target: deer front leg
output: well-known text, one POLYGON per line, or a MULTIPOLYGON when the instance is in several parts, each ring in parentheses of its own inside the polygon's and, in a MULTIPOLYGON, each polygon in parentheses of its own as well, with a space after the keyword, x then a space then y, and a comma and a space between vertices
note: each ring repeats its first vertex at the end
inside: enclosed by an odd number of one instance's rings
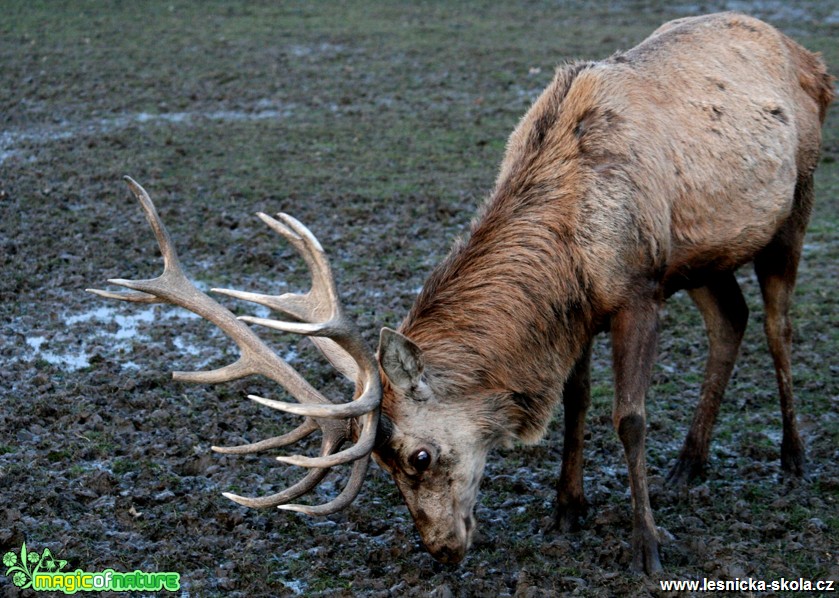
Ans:
POLYGON ((580 520, 586 516, 587 508, 583 486, 583 461, 584 429, 586 412, 590 404, 590 367, 591 345, 589 344, 579 359, 564 386, 563 393, 564 417, 564 437, 561 473, 557 485, 557 496, 554 513, 555 526, 562 532, 577 531, 580 527, 580 520))
POLYGON ((649 573, 661 571, 658 535, 649 501, 645 462, 645 434, 646 430, 645 397, 650 380, 657 347, 658 327, 658 304, 653 299, 641 304, 623 309, 612 318, 611 327, 615 389, 615 399, 613 411, 613 423, 624 448, 628 467, 633 511, 632 566, 634 570, 649 573))

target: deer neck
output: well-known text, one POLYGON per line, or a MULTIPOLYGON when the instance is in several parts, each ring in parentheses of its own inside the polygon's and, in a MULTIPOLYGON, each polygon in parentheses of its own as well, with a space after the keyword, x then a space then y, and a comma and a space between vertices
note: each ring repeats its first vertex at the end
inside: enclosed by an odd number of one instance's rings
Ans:
POLYGON ((519 219, 490 208, 474 226, 469 240, 456 244, 448 258, 432 273, 400 330, 422 349, 430 383, 438 386, 434 393, 451 401, 470 401, 477 411, 499 435, 531 442, 541 439, 556 403, 562 398, 562 385, 594 332, 585 266, 566 226, 558 215, 543 214, 544 222, 534 224, 533 213, 519 219))

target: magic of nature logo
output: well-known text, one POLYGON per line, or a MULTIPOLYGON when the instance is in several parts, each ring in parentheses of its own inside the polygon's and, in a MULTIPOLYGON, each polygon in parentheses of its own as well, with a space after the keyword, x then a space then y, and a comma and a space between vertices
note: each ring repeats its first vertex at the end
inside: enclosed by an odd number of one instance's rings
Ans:
POLYGON ((67 561, 54 557, 50 550, 45 548, 42 553, 28 550, 24 541, 19 552, 6 552, 2 558, 2 563, 7 568, 5 575, 16 586, 21 589, 31 589, 35 591, 58 591, 68 594, 84 591, 177 591, 180 587, 180 574, 173 572, 155 572, 149 573, 138 570, 131 572, 119 572, 109 569, 99 572, 87 572, 80 569, 71 572, 62 570, 67 566, 67 561))

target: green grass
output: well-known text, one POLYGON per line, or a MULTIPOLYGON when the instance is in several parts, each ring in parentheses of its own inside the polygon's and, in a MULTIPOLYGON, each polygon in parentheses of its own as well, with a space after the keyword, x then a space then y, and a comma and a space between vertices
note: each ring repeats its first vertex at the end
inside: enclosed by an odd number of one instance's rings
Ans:
POLYGON ((121 475, 138 469, 140 465, 135 460, 124 458, 118 458, 113 461, 111 468, 115 475, 121 475))

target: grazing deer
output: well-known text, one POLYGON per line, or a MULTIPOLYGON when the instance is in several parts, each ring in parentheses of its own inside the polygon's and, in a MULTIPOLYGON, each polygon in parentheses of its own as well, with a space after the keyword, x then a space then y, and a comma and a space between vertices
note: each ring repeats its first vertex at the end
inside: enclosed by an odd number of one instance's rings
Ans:
POLYGON ((686 288, 704 317, 711 348, 700 403, 670 480, 682 482, 699 473, 707 460, 710 434, 747 320, 747 309, 733 271, 753 260, 766 306, 766 332, 778 379, 783 417, 782 467, 800 476, 805 454, 796 426, 790 372, 790 301, 813 196, 813 175, 820 148, 820 126, 832 96, 832 81, 820 59, 763 22, 739 14, 727 13, 671 21, 638 46, 602 61, 564 65, 512 134, 494 190, 471 227, 471 232, 432 273, 399 331, 382 328, 377 361, 343 313, 324 251, 309 230, 288 215, 259 217, 294 245, 312 269, 313 287, 308 293, 273 296, 221 289, 220 293, 260 304, 292 317, 295 322, 236 316, 189 283, 147 193, 129 179, 161 246, 165 271, 157 280, 110 280, 132 292, 93 291, 113 299, 178 304, 213 322, 238 344, 242 356, 235 363, 209 373, 175 373, 175 379, 213 384, 259 373, 283 385, 300 402, 288 403, 252 396, 258 403, 306 417, 300 428, 279 437, 217 452, 244 454, 288 445, 321 428, 324 437, 319 457, 278 457, 281 462, 312 468, 298 484, 263 499, 225 495, 242 505, 324 514, 346 507, 359 492, 371 455, 394 477, 429 552, 440 561, 457 562, 463 559, 475 527, 473 508, 489 450, 515 440, 532 443, 543 437, 556 404, 564 403, 565 436, 555 515, 561 530, 575 529, 586 507, 583 491, 582 456, 592 338, 601 330, 611 333, 615 389, 613 422, 627 459, 633 511, 633 567, 650 572, 660 570, 657 532, 649 502, 645 466, 645 397, 655 359, 660 305, 675 291, 686 288), (333 405, 262 342, 247 323, 309 336, 335 367, 356 384, 355 401, 333 405), (332 466, 353 462, 349 483, 337 498, 317 507, 289 503, 315 488, 332 466))

